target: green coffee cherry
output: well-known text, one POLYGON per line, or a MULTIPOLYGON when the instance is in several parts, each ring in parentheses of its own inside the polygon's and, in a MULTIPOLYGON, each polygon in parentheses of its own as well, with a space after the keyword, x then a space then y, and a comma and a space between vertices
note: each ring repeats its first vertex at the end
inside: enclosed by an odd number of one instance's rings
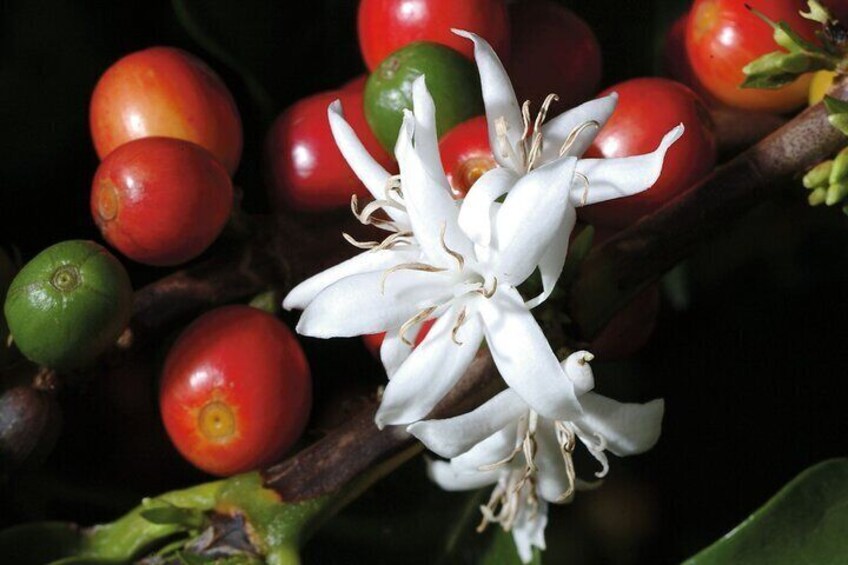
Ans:
POLYGON ((93 242, 74 240, 57 244, 43 251, 25 265, 11 283, 5 302, 5 314, 12 337, 21 353, 34 362, 52 368, 64 370, 82 367, 112 345, 126 327, 131 316, 132 290, 128 275, 120 262, 101 246, 93 242))
POLYGON ((478 74, 474 64, 458 52, 446 46, 430 42, 420 41, 408 44, 390 55, 376 68, 367 81, 364 93, 364 108, 366 119, 376 137, 387 151, 393 152, 403 118, 403 109, 412 109, 412 85, 419 76, 425 75, 426 85, 435 103, 437 134, 442 135, 459 123, 484 112, 478 74))

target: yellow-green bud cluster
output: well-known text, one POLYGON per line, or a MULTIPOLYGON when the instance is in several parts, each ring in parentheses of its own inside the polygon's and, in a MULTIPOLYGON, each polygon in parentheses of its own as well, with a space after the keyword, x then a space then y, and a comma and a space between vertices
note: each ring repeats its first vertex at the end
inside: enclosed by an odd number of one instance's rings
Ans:
POLYGON ((810 205, 815 206, 823 204, 828 206, 843 205, 843 211, 848 215, 848 206, 845 202, 848 197, 848 146, 837 155, 835 159, 822 162, 808 172, 803 179, 803 184, 810 192, 808 199, 810 205))

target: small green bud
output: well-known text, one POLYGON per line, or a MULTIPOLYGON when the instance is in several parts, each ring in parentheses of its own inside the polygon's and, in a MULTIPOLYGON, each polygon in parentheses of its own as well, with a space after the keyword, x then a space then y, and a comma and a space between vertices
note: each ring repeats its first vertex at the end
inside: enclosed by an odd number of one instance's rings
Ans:
POLYGON ((848 194, 848 183, 841 182, 840 183, 833 184, 828 187, 825 203, 828 206, 832 206, 844 200, 848 194))
POLYGON ((833 166, 829 175, 827 184, 831 185, 844 182, 844 181, 848 180, 848 146, 838 153, 833 162, 833 166))
POLYGON ((817 188, 810 193, 808 197, 808 201, 811 206, 816 206, 820 205, 824 203, 827 197, 827 189, 823 188, 817 188))
POLYGON ((833 167, 833 160, 829 160, 818 164, 803 177, 803 184, 805 188, 810 189, 827 186, 830 182, 829 178, 833 167))
POLYGON ((828 120, 831 125, 845 135, 848 136, 848 114, 844 113, 840 113, 838 114, 832 114, 828 116, 828 120))

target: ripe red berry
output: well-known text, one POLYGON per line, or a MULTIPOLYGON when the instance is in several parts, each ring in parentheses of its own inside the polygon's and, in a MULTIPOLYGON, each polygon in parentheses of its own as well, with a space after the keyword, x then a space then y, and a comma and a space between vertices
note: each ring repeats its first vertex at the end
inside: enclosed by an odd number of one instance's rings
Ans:
POLYGON ((290 330, 272 315, 249 306, 235 305, 216 309, 200 317, 182 333, 168 354, 160 387, 159 401, 163 420, 169 436, 182 455, 194 465, 212 474, 224 476, 247 471, 275 462, 298 440, 307 422, 311 406, 311 378, 306 358, 298 342, 290 330))
POLYGON ((666 152, 660 177, 652 187, 639 194, 596 204, 579 209, 580 218, 598 226, 620 229, 631 224, 643 216, 652 212, 699 180, 711 170, 716 160, 716 142, 710 115, 700 97, 684 85, 670 80, 658 78, 637 78, 614 85, 598 96, 603 96, 614 91, 618 93, 619 100, 613 115, 597 136, 586 157, 616 158, 648 153, 655 150, 666 133, 681 122, 685 127, 684 135, 666 152))
POLYGON ((473 184, 486 172, 497 165, 489 143, 487 120, 485 116, 478 116, 470 119, 456 126, 445 134, 439 141, 439 146, 442 163, 455 197, 460 198, 464 197, 473 184))
POLYGON ((365 119, 363 103, 363 82, 339 90, 316 94, 299 101, 282 113, 273 124, 266 139, 266 160, 270 185, 271 199, 277 208, 313 212, 349 206, 352 195, 369 196, 368 191, 351 170, 338 148, 332 134, 327 117, 328 106, 337 99, 341 101, 344 115, 366 148, 387 170, 393 171, 397 169, 392 158, 382 147, 370 129, 365 119))
POLYGON ((179 49, 167 47, 154 47, 127 55, 111 66, 100 79, 92 96, 90 110, 90 123, 91 133, 98 156, 102 159, 119 146, 134 139, 156 136, 171 137, 191 141, 207 149, 221 161, 231 175, 237 169, 242 149, 242 127, 240 115, 230 92, 217 74, 199 59, 179 49))
POLYGON ((105 239, 126 256, 141 263, 161 266, 176 265, 192 259, 204 251, 218 236, 228 220, 233 202, 232 184, 226 170, 208 151, 190 142, 170 138, 152 137, 126 143, 113 152, 100 164, 93 182, 91 197, 91 213, 105 239))

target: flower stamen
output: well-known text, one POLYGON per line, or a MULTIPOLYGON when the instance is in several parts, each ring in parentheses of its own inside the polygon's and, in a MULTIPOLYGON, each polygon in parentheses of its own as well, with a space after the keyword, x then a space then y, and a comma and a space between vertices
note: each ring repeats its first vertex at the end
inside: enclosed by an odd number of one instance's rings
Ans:
POLYGON ((584 131, 590 127, 600 128, 600 123, 595 120, 589 120, 584 122, 572 129, 559 151, 559 156, 562 157, 569 151, 579 136, 584 131))
POLYGON ((436 310, 437 306, 432 306, 422 310, 402 324, 399 330, 399 336, 403 343, 404 343, 410 347, 414 347, 414 343, 408 339, 407 340, 406 334, 414 325, 425 320, 436 310))
POLYGON ((458 340, 457 334, 460 329, 464 324, 466 320, 467 312, 467 308, 463 307, 457 318, 456 322, 451 331, 451 339, 456 345, 461 346, 462 342, 458 340))
POLYGON ((588 196, 589 192, 590 184, 588 177, 584 174, 580 172, 575 172, 574 175, 578 177, 583 181, 584 185, 583 192, 581 198, 581 205, 585 206, 588 200, 588 196))
POLYGON ((443 272, 448 269, 433 266, 426 263, 416 262, 408 262, 396 265, 384 271, 381 280, 381 294, 384 294, 385 290, 385 285, 388 277, 392 274, 403 270, 407 270, 434 273, 443 272))
POLYGON ((459 270, 462 271, 465 264, 465 260, 463 255, 455 251, 450 249, 447 245, 445 240, 446 230, 446 222, 443 222, 440 231, 440 237, 441 245, 444 251, 456 260, 459 270))

